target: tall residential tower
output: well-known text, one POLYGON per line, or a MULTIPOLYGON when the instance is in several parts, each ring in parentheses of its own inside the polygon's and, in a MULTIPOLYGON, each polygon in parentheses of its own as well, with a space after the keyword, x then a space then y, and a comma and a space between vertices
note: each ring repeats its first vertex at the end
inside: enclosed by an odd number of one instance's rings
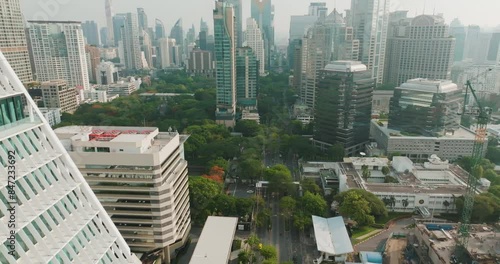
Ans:
POLYGON ((112 0, 105 0, 105 11, 107 26, 108 33, 107 36, 108 37, 107 41, 107 45, 114 45, 116 40, 114 38, 115 35, 113 19, 112 0))

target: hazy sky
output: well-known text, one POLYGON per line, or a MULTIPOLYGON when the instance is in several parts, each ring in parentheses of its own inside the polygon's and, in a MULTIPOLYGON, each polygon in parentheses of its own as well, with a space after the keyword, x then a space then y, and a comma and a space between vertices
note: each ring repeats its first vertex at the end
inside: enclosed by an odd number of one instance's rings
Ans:
MULTIPOLYGON (((423 12, 425 6, 425 14, 443 13, 448 24, 454 17, 459 17, 463 24, 477 24, 483 27, 488 26, 493 27, 500 24, 499 12, 500 8, 500 0, 391 0, 391 11, 398 10, 409 10, 410 17, 423 12)), ((215 0, 114 0, 113 7, 114 13, 135 12, 137 7, 143 7, 147 13, 150 26, 156 17, 163 21, 168 33, 178 18, 183 17, 183 25, 185 29, 194 24, 198 32, 200 17, 209 22, 209 27, 213 30, 212 12, 215 0)), ((97 21, 100 27, 105 27, 105 19, 104 0, 21 0, 22 7, 25 19, 78 20, 76 21, 93 20, 97 21), (52 3, 48 9, 43 3, 52 3)), ((290 15, 299 15, 306 14, 310 2, 326 2, 330 12, 335 7, 342 12, 350 7, 350 0, 319 0, 315 1, 305 0, 271 0, 275 6, 275 17, 276 39, 277 43, 285 43, 287 39, 290 20, 290 15)), ((244 22, 250 15, 250 0, 243 0, 244 22)))

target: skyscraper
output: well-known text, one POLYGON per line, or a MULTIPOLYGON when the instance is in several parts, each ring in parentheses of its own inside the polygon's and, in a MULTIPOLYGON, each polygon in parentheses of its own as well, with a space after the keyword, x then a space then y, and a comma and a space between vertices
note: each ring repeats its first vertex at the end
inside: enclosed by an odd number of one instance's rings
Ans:
POLYGON ((69 86, 73 87, 82 88, 86 90, 90 89, 89 79, 85 49, 85 43, 82 28, 80 22, 66 21, 55 22, 51 21, 28 21, 29 27, 29 32, 35 66, 37 74, 37 80, 42 82, 60 79, 66 80, 69 86))
POLYGON ((346 25, 346 22, 344 17, 334 9, 325 19, 324 24, 332 28, 332 44, 332 61, 340 60, 359 61, 359 40, 355 39, 354 32, 353 28, 346 25))
POLYGON ((116 43, 115 36, 114 26, 112 4, 112 0, 105 0, 105 10, 107 26, 108 33, 107 36, 108 36, 107 41, 107 45, 112 45, 116 43))
MULTIPOLYGON (((395 35, 388 37, 385 77, 384 76, 385 83, 393 84, 397 86, 410 79, 417 78, 440 79, 451 79, 451 70, 454 58, 455 39, 449 37, 449 27, 445 23, 443 18, 438 16, 425 15, 421 15, 412 19, 407 25, 402 24, 392 33, 395 35)), ((406 22, 405 19, 400 21, 406 22)))
POLYGON ((138 26, 140 31, 149 29, 148 28, 148 18, 146 13, 145 12, 144 8, 137 8, 138 18, 138 26))
POLYGON ((224 0, 218 0, 213 12, 214 26, 215 46, 216 80, 216 86, 217 90, 216 97, 216 122, 231 127, 235 126, 236 98, 236 36, 236 32, 234 20, 234 11, 231 5, 227 4, 224 0))
POLYGON ((158 40, 166 37, 166 34, 164 25, 162 21, 158 19, 155 19, 155 39, 158 40))
POLYGON ((248 18, 246 25, 246 40, 247 46, 251 48, 256 58, 259 62, 259 75, 264 77, 265 73, 265 55, 264 46, 263 35, 255 20, 252 18, 248 18))
POLYGON ((328 9, 325 2, 312 2, 309 7, 309 10, 308 15, 311 16, 322 17, 326 17, 328 14, 328 9))
POLYGON ((124 61, 121 63, 124 63, 127 69, 142 69, 144 65, 143 65, 141 57, 140 41, 139 36, 139 32, 137 18, 136 14, 132 13, 128 13, 126 14, 122 14, 123 17, 125 17, 125 22, 124 26, 120 29, 121 33, 121 40, 123 47, 123 55, 124 61))
POLYGON ((237 43, 237 47, 242 47, 243 43, 243 37, 244 39, 243 32, 243 15, 242 0, 226 0, 226 2, 230 3, 234 6, 233 7, 235 14, 236 31, 237 43))
POLYGON ((100 35, 101 45, 103 46, 107 46, 108 44, 108 29, 105 27, 104 27, 100 29, 100 35))
POLYGON ((369 141, 369 137, 373 91, 375 86, 375 82, 366 66, 360 62, 348 61, 336 61, 327 65, 321 73, 321 79, 318 84, 317 99, 315 113, 315 127, 313 139, 314 144, 325 151, 335 144, 340 144, 344 147, 346 156, 350 156, 357 155, 365 150, 365 146, 369 141))
POLYGON ((31 68, 25 29, 22 15, 20 7, 19 0, 2 0, 0 3, 0 26, 1 30, 0 37, 0 51, 3 52, 8 61, 23 83, 31 82, 33 77, 31 68))
POLYGON ((254 53, 250 47, 243 47, 241 48, 237 48, 236 56, 236 82, 237 104, 239 108, 249 110, 255 110, 257 107, 258 79, 259 73, 259 62, 256 57, 254 53))
POLYGON ((117 48, 118 46, 120 41, 122 41, 122 35, 121 28, 125 26, 126 20, 126 15, 124 14, 118 14, 114 16, 113 15, 112 22, 113 22, 114 34, 113 38, 114 40, 114 44, 117 48))
POLYGON ((207 32, 207 36, 209 32, 209 29, 208 24, 202 19, 204 18, 201 18, 200 23, 200 32, 207 32))
POLYGON ((454 56, 454 61, 457 62, 464 60, 465 44, 466 39, 466 35, 467 35, 465 26, 461 24, 461 23, 456 17, 450 24, 450 35, 453 36, 456 40, 454 56))
POLYGON ((180 47, 181 57, 182 58, 184 54, 184 48, 185 50, 184 43, 184 34, 182 22, 182 18, 181 18, 179 19, 178 19, 174 26, 172 28, 170 34, 170 38, 176 39, 175 40, 177 45, 180 47))
POLYGON ((274 47, 274 6, 272 5, 271 0, 251 0, 251 17, 256 21, 264 35, 265 51, 265 69, 269 69, 270 65, 271 58, 274 47))
POLYGON ((368 68, 368 70, 372 72, 372 77, 376 79, 377 83, 383 83, 385 61, 386 45, 389 17, 389 4, 390 0, 351 0, 350 23, 354 30, 355 38, 360 41, 360 59, 368 68))
POLYGON ((161 68, 164 69, 170 67, 172 63, 172 60, 171 55, 172 49, 175 44, 175 40, 167 38, 163 38, 159 40, 159 44, 161 68))
POLYGON ((397 129, 407 133, 426 136, 441 136, 448 132, 452 132, 456 130, 460 127, 460 116, 456 114, 461 111, 461 106, 463 102, 462 90, 455 84, 448 80, 431 80, 419 78, 409 80, 395 89, 394 95, 391 99, 388 127, 397 129))
POLYGON ((3 134, 0 140, 0 156, 5 157, 1 162, 0 172, 3 182, 0 188, 2 195, 0 220, 4 223, 1 229, 0 263, 49 263, 53 262, 64 263, 98 263, 102 262, 115 263, 141 263, 131 252, 129 247, 91 189, 50 127, 14 72, 7 62, 5 57, 0 53, 0 128, 3 134), (15 225, 6 225, 13 216, 17 216, 15 225), (27 115, 23 110, 23 101, 27 102, 27 115), (10 184, 11 178, 7 179, 7 175, 16 175, 10 184), (15 196, 7 195, 15 189, 15 196), (12 249, 11 244, 16 244, 15 250, 12 249))
POLYGON ((100 43, 99 38, 98 24, 94 21, 86 21, 82 23, 82 28, 84 36, 87 40, 87 44, 95 46, 99 46, 100 43))

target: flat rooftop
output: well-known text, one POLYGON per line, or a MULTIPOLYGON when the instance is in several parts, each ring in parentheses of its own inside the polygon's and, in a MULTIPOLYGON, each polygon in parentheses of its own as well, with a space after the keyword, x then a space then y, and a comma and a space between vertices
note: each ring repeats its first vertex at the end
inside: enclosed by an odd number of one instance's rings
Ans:
POLYGON ((327 253, 333 255, 341 255, 350 253, 354 252, 352 244, 350 239, 344 222, 342 217, 325 218, 312 215, 312 218, 314 230, 315 238, 317 246, 318 251, 327 253))
POLYGON ((128 127, 94 126, 68 126, 55 129, 56 134, 79 135, 84 135, 89 137, 84 137, 80 138, 80 141, 93 141, 116 142, 128 143, 141 141, 148 136, 152 134, 158 134, 158 128, 152 127, 128 127))
POLYGON ((199 239, 189 264, 227 264, 231 253, 232 244, 234 237, 238 220, 236 217, 223 217, 209 216, 206 221, 199 239))
POLYGON ((422 139, 464 139, 475 140, 475 134, 474 132, 463 127, 461 127, 452 134, 449 133, 445 135, 439 137, 417 136, 410 136, 401 134, 400 130, 389 128, 387 127, 388 123, 387 121, 373 120, 372 119, 372 123, 382 122, 385 125, 382 127, 377 125, 379 130, 383 132, 387 136, 391 138, 399 138, 422 139))

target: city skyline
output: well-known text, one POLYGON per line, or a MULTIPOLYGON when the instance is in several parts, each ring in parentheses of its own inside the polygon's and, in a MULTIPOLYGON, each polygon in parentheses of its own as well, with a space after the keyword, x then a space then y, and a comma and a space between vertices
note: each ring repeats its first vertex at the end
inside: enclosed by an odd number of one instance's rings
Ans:
MULTIPOLYGON (((482 28, 486 27, 493 28, 500 24, 500 20, 496 21, 496 10, 500 9, 500 2, 494 2, 487 0, 469 1, 461 0, 457 1, 451 0, 428 0, 424 1, 392 0, 390 6, 390 11, 401 10, 407 10, 410 17, 422 14, 436 14, 443 13, 447 25, 457 16, 464 25, 475 24, 482 28), (468 12, 477 6, 490 6, 480 13, 468 12), (449 6, 455 7, 451 10, 449 6)), ((157 6, 161 2, 157 0, 148 2, 113 2, 113 14, 135 12, 139 6, 144 9, 148 16, 148 23, 153 24, 155 18, 162 20, 167 29, 171 28, 180 17, 184 20, 184 26, 188 27, 194 24, 198 32, 199 21, 202 17, 205 21, 210 21, 214 1, 185 0, 182 4, 176 5, 176 9, 166 10, 157 6), (196 5, 196 9, 191 8, 196 5)), ((21 7, 25 20, 40 19, 63 20, 75 20, 80 21, 95 20, 102 29, 106 24, 105 5, 102 1, 92 0, 82 2, 74 0, 69 0, 55 7, 44 7, 42 1, 28 5, 26 0, 21 0, 21 7)), ((316 1, 307 1, 291 0, 295 3, 291 6, 289 0, 273 0, 272 3, 275 7, 275 19, 276 43, 281 45, 287 43, 291 15, 303 15, 307 13, 309 4, 316 1)), ((324 0, 330 13, 335 7, 342 13, 350 7, 350 0, 324 0)), ((250 15, 250 1, 243 1, 243 20, 246 26, 246 20, 250 15)), ((209 23, 210 30, 213 31, 213 23, 209 23)))

